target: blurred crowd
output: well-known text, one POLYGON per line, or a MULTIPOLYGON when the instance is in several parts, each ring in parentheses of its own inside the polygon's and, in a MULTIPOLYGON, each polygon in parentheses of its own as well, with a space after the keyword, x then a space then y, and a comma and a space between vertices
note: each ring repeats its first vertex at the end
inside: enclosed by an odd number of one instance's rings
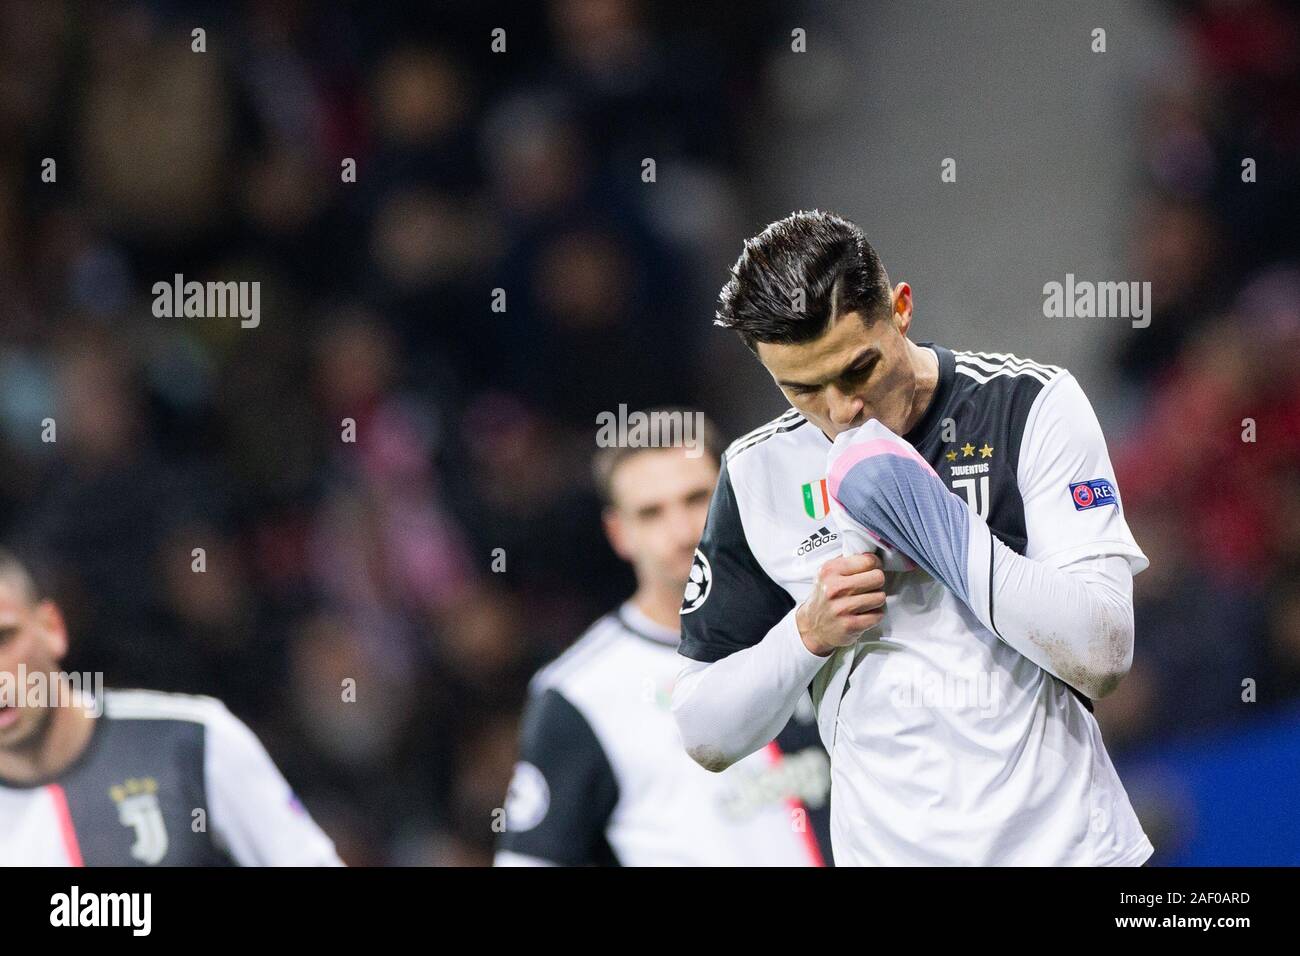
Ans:
MULTIPOLYGON (((73 669, 106 671, 110 684, 215 694, 252 726, 350 863, 473 864, 490 860, 492 812, 503 799, 527 677, 631 589, 631 577, 605 546, 587 473, 597 411, 700 402, 711 384, 708 313, 721 276, 701 273, 698 251, 739 242, 731 223, 744 200, 751 118, 761 101, 775 5, 644 4, 626 0, 314 6, 289 0, 233 5, 222 13, 191 3, 0 3, 0 539, 32 559, 70 619, 73 669), (261 324, 245 330, 235 318, 155 319, 150 287, 179 273, 187 280, 261 282, 261 324), (505 52, 493 52, 491 30, 505 25, 505 52), (193 28, 205 29, 206 53, 191 51, 193 28), (40 180, 44 158, 56 159, 55 182, 40 180), (344 182, 343 160, 356 160, 356 182, 344 182)), ((1134 223, 1134 273, 1152 280, 1158 307, 1151 328, 1129 335, 1117 360, 1140 400, 1129 438, 1113 447, 1129 519, 1153 566, 1137 579, 1139 654, 1132 677, 1100 713, 1119 747, 1190 725, 1240 717, 1240 678, 1257 677, 1263 704, 1300 694, 1300 281, 1295 234, 1299 100, 1296 14, 1279 4, 1179 4, 1194 69, 1152 90, 1143 136, 1145 201, 1134 223), (1258 182, 1240 183, 1243 156, 1257 159, 1258 182), (1240 441, 1246 417, 1256 420, 1255 442, 1240 441)))
POLYGON ((1294 227, 1300 212, 1300 12, 1292 5, 1256 0, 1208 2, 1178 4, 1182 68, 1162 76, 1146 90, 1140 126, 1140 199, 1132 226, 1132 274, 1151 281, 1154 306, 1151 327, 1126 333, 1116 359, 1135 397, 1126 438, 1112 445, 1126 515, 1152 566, 1135 579, 1137 646, 1134 668, 1118 692, 1098 709, 1112 749, 1167 734, 1195 734, 1300 700, 1300 235, 1294 227))
POLYGON ((530 674, 630 590, 631 577, 605 546, 587 471, 598 410, 699 400, 690 342, 710 330, 683 306, 701 282, 693 257, 736 201, 746 103, 753 102, 764 5, 736 24, 720 9, 655 10, 622 0, 356 6, 272 2, 231 5, 224 13, 185 3, 69 4, 0 2, 0 464, 0 538, 34 561, 70 619, 73 669, 104 671, 110 684, 216 694, 252 726, 350 863, 482 863, 491 858, 492 822, 514 759, 516 719, 530 674), (188 281, 260 281, 261 324, 245 329, 236 318, 154 318, 151 287, 178 274, 188 281), (40 180, 44 158, 55 158, 53 183, 40 180), (356 702, 342 702, 342 683, 356 681, 356 702), (192 50, 194 27, 204 29, 205 53, 192 50))

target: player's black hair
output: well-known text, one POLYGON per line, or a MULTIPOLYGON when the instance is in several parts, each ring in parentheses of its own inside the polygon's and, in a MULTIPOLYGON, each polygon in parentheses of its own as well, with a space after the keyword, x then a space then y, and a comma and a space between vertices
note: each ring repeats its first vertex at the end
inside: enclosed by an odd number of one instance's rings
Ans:
POLYGON ((889 306, 891 286, 883 264, 858 225, 832 213, 815 210, 796 212, 767 226, 760 234, 748 240, 720 294, 715 324, 737 331, 750 349, 756 351, 757 343, 799 344, 818 338, 838 316, 857 311, 867 323, 877 320, 889 306))

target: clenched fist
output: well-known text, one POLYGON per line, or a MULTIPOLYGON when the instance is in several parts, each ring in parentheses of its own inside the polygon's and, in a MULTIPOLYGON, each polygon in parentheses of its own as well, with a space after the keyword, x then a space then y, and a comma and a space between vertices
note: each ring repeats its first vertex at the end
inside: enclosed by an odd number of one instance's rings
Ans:
POLYGON ((801 638, 811 653, 826 657, 837 648, 852 645, 860 639, 863 632, 879 623, 885 612, 885 575, 879 558, 874 552, 836 557, 826 562, 818 571, 811 594, 796 612, 796 622, 801 638))

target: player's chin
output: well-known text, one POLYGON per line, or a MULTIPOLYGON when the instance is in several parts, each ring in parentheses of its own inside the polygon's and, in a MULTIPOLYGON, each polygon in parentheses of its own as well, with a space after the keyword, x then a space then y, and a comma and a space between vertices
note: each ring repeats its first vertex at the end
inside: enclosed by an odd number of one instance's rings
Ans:
POLYGON ((667 585, 684 590, 690 578, 690 573, 694 557, 694 548, 690 553, 676 558, 663 569, 662 579, 667 585))
POLYGON ((11 705, 0 706, 0 748, 16 740, 21 732, 23 721, 23 715, 18 707, 11 705))
POLYGON ((6 705, 0 708, 0 748, 7 748, 15 746, 25 741, 37 725, 39 718, 38 714, 28 713, 26 708, 19 707, 15 705, 6 705))

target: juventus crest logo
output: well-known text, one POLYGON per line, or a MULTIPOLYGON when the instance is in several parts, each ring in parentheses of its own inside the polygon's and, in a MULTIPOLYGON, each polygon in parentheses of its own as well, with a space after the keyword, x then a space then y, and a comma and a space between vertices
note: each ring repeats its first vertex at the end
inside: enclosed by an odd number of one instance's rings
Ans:
POLYGON ((134 830, 135 840, 130 852, 133 858, 146 865, 155 865, 161 862, 167 852, 169 843, 163 817, 157 795, 158 785, 154 778, 133 779, 110 788, 110 795, 117 804, 120 824, 134 830))

